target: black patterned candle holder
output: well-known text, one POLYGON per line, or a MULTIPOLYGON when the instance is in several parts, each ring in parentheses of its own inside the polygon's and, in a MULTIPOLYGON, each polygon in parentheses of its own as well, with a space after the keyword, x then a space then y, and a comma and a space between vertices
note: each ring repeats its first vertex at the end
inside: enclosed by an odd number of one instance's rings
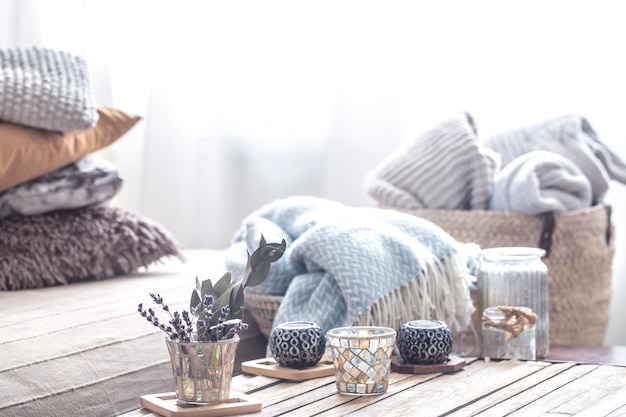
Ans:
POLYGON ((275 327, 270 334, 269 339, 269 346, 273 357, 279 365, 297 369, 316 365, 320 360, 324 354, 326 341, 325 336, 320 327, 316 323, 308 321, 293 321, 280 324, 275 327))
POLYGON ((441 364, 447 361, 452 348, 452 344, 453 340, 451 332, 444 322, 437 320, 414 320, 404 324, 398 334, 397 348, 404 361, 408 364, 422 365, 429 364, 441 364))

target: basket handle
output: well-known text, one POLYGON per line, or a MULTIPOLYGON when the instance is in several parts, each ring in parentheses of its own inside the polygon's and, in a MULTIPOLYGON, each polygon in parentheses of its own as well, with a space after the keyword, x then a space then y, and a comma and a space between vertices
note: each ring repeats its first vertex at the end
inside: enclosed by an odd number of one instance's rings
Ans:
POLYGON ((542 229, 539 242, 539 247, 545 251, 544 257, 547 258, 549 257, 552 244, 552 239, 556 223, 555 216, 554 212, 549 212, 541 215, 542 225, 542 229))
MULTIPOLYGON (((545 258, 549 257, 552 244, 552 239, 556 224, 556 217, 554 212, 549 212, 541 215, 542 223, 542 229, 539 242, 539 247, 545 251, 545 258)), ((612 213, 612 207, 609 205, 604 205, 605 210, 607 217, 607 225, 605 235, 607 247, 609 246, 612 238, 611 217, 612 213)))

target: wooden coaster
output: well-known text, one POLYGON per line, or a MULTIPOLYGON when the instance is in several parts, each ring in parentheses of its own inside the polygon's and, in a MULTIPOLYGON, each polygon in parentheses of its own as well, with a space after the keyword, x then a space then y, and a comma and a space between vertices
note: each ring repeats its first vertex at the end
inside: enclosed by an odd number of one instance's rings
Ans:
POLYGON ((231 390, 229 399, 222 403, 205 405, 187 404, 182 402, 178 402, 174 392, 149 395, 145 395, 141 397, 141 402, 142 406, 165 417, 217 417, 258 412, 262 410, 262 403, 248 395, 231 390))
POLYGON ((451 355, 446 362, 439 364, 430 364, 418 365, 408 364, 399 356, 392 359, 391 367, 393 371, 402 373, 419 374, 444 373, 453 372, 464 367, 466 363, 464 359, 456 356, 451 355))
POLYGON ((275 359, 270 357, 243 362, 241 366, 241 370, 247 373, 266 376, 294 381, 300 381, 334 375, 334 367, 332 359, 322 358, 315 366, 298 369, 291 368, 278 364, 275 359))

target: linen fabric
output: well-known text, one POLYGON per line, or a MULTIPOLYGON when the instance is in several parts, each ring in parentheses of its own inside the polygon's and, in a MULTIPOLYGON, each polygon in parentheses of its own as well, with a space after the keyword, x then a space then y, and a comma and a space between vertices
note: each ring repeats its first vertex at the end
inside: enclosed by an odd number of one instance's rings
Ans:
POLYGON ((102 279, 133 272, 165 257, 180 257, 180 246, 166 229, 152 221, 124 209, 106 206, 92 206, 73 210, 63 210, 32 216, 12 216, 0 219, 0 290, 14 290, 50 286, 88 279, 102 279))
POLYGON ((275 316, 274 324, 297 320, 315 321, 325 332, 334 327, 358 324, 380 325, 396 328, 409 319, 440 317, 453 329, 462 330, 468 326, 474 307, 470 298, 469 285, 471 278, 458 249, 459 244, 441 229, 428 221, 397 211, 366 207, 349 207, 339 203, 313 197, 291 197, 271 203, 248 215, 235 235, 227 259, 227 268, 235 274, 243 272, 246 249, 250 251, 258 244, 261 234, 269 241, 286 240, 287 246, 286 254, 271 267, 267 279, 259 286, 246 290, 285 295, 275 316))
POLYGON ((556 153, 569 159, 580 169, 589 180, 592 190, 592 204, 596 204, 602 201, 609 187, 611 178, 626 185, 626 163, 622 160, 604 144, 586 119, 578 115, 571 114, 547 120, 536 124, 515 129, 491 136, 485 139, 484 145, 501 155, 503 167, 518 157, 529 152, 542 150, 556 153))
POLYGON ((391 154, 369 173, 365 180, 364 186, 369 195, 382 204, 405 209, 430 208, 455 209, 483 209, 487 208, 493 187, 494 175, 500 168, 500 159, 497 154, 481 145, 476 136, 476 128, 470 114, 465 113, 443 121, 438 125, 422 134, 410 145, 391 154))
POLYGON ((0 192, 17 185, 53 171, 78 160, 87 155, 110 145, 119 139, 125 134, 140 120, 140 116, 135 116, 107 106, 98 106, 99 119, 97 125, 92 129, 84 131, 61 133, 26 127, 11 123, 0 123, 0 192))
POLYGON ((98 117, 92 93, 88 68, 84 58, 69 53, 46 48, 32 47, 13 49, 0 49, 0 120, 42 129, 63 132, 92 129, 96 124, 98 117))
POLYGON ((87 155, 79 160, 66 166, 37 178, 20 184, 0 193, 0 218, 14 214, 25 215, 34 215, 62 209, 72 209, 106 203, 118 194, 123 184, 123 180, 116 166, 103 158, 93 155, 87 155))
POLYGON ((591 184, 582 171, 570 160, 556 153, 545 151, 533 151, 525 154, 515 159, 506 166, 496 176, 494 189, 490 202, 489 209, 493 210, 512 211, 533 215, 549 212, 555 212, 579 210, 591 206, 592 198, 591 184))

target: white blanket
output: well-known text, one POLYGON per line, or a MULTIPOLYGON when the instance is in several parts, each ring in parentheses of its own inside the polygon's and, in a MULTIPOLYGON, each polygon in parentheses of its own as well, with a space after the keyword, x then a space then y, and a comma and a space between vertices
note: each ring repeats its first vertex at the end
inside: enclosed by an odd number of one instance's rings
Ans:
POLYGON ((581 116, 573 115, 568 115, 547 120, 537 124, 516 129, 492 136, 485 140, 485 145, 502 155, 502 163, 504 167, 516 158, 529 152, 542 150, 556 153, 569 159, 581 170, 588 179, 591 185, 593 198, 592 205, 601 202, 609 187, 610 180, 614 179, 626 185, 626 164, 602 142, 587 120, 581 116))
POLYGON ((575 210, 582 209, 591 205, 592 199, 591 184, 582 171, 572 162, 568 159, 552 152, 544 151, 538 151, 525 154, 515 159, 496 175, 494 189, 490 202, 489 210, 513 211, 533 215, 542 213, 575 210))

